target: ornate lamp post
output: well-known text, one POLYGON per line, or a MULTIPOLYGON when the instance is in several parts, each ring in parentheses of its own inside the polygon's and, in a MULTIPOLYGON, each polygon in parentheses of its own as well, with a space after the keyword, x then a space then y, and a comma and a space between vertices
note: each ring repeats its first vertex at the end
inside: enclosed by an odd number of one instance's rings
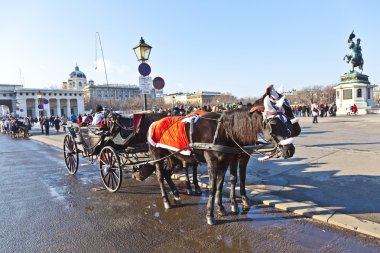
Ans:
MULTIPOLYGON (((133 48, 134 51, 136 55, 137 59, 143 63, 146 61, 148 61, 151 50, 152 47, 150 45, 146 44, 143 38, 141 36, 140 43, 133 48)), ((147 97, 145 93, 144 95, 144 111, 148 110, 147 109, 147 97)))

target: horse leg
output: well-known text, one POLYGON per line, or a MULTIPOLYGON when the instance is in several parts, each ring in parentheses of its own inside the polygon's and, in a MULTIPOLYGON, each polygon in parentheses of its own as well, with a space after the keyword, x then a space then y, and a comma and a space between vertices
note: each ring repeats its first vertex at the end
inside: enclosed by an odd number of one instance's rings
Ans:
POLYGON ((193 174, 193 183, 195 187, 195 194, 197 195, 201 195, 202 193, 202 191, 198 183, 197 173, 197 169, 198 163, 193 162, 195 163, 192 164, 193 174))
POLYGON ((185 168, 186 178, 186 191, 187 195, 193 195, 193 192, 191 186, 189 175, 188 170, 189 172, 189 163, 184 162, 183 164, 184 170, 185 168))
POLYGON ((161 193, 164 205, 165 208, 168 209, 170 208, 170 203, 165 189, 164 182, 164 175, 162 162, 158 162, 157 164, 156 162, 156 173, 157 179, 159 183, 161 191, 161 193))
POLYGON ((238 158, 236 157, 230 161, 230 182, 231 186, 230 191, 231 212, 234 214, 237 214, 238 212, 238 205, 236 199, 235 190, 237 178, 237 174, 238 158))
POLYGON ((226 173, 226 168, 222 168, 224 169, 218 171, 217 174, 217 185, 216 198, 217 212, 218 216, 226 216, 227 214, 224 207, 222 203, 222 194, 224 181, 225 171, 226 173))
POLYGON ((252 206, 251 205, 251 202, 249 198, 247 197, 246 192, 245 186, 246 176, 246 170, 248 162, 250 157, 244 154, 242 154, 239 160, 239 167, 240 185, 240 194, 242 199, 243 207, 243 208, 252 206))
POLYGON ((181 203, 181 199, 179 195, 179 192, 173 181, 171 177, 171 173, 168 171, 164 171, 164 177, 170 188, 173 194, 174 199, 177 204, 179 204, 181 203))
POLYGON ((216 172, 214 167, 211 163, 209 166, 208 164, 209 183, 209 196, 207 206, 207 212, 206 216, 207 224, 209 225, 213 225, 215 224, 214 211, 214 205, 216 189, 216 172))

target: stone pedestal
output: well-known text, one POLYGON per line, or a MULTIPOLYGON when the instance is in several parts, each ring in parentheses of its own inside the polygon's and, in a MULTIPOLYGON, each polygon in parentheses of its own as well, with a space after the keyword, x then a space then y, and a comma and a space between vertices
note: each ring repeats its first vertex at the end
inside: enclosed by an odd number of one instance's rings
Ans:
POLYGON ((358 109, 358 114, 367 114, 369 109, 376 108, 373 96, 373 88, 378 85, 371 85, 368 79, 368 76, 355 71, 351 71, 341 76, 340 83, 333 88, 336 90, 336 95, 337 115, 346 115, 350 107, 355 104, 358 109))

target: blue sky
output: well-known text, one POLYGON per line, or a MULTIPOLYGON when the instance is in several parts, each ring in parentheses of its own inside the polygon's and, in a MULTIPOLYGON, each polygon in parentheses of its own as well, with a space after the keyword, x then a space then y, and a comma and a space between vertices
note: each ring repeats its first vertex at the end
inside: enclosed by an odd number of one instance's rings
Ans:
POLYGON ((138 84, 138 63, 132 49, 138 43, 141 36, 153 47, 149 63, 152 68, 151 77, 162 76, 166 82, 165 93, 203 90, 229 92, 239 97, 259 96, 268 84, 283 85, 285 90, 298 89, 313 85, 327 85, 337 83, 340 75, 349 70, 350 66, 342 60, 347 51, 347 38, 354 28, 357 38, 361 38, 364 62, 364 73, 368 75, 372 83, 379 84, 380 74, 378 60, 380 56, 380 1, 236 1, 168 1, 98 1, 67 0, 63 1, 12 1, 0 0, 1 11, 0 20, 0 84, 24 82, 25 87, 48 87, 58 85, 67 80, 76 63, 87 76, 97 84, 106 83, 100 51, 98 51, 98 67, 95 71, 95 32, 100 32, 107 66, 109 83, 138 84))

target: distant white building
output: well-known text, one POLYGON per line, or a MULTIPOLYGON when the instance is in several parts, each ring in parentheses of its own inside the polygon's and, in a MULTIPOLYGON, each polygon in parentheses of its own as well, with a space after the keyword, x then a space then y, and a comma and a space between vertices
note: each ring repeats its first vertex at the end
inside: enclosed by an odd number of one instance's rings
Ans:
POLYGON ((77 65, 74 70, 70 75, 70 79, 62 85, 63 89, 26 88, 22 85, 8 84, 0 84, 0 105, 3 105, 8 108, 8 113, 15 113, 22 117, 29 116, 35 117, 56 115, 61 116, 62 114, 69 116, 73 113, 77 114, 79 113, 83 113, 84 109, 84 99, 81 87, 87 83, 86 76, 79 69, 77 65))
POLYGON ((109 99, 116 100, 125 100, 131 98, 138 97, 141 93, 138 86, 134 85, 115 84, 111 84, 95 85, 93 81, 89 81, 88 85, 84 87, 83 91, 84 91, 85 104, 88 105, 92 99, 108 101, 109 99))
POLYGON ((220 92, 200 91, 196 91, 198 92, 190 93, 175 93, 164 96, 164 103, 167 104, 173 105, 178 104, 193 105, 201 107, 205 105, 209 105, 214 98, 223 94, 220 92))
MULTIPOLYGON (((136 85, 124 84, 110 84, 94 85, 94 81, 90 80, 83 90, 84 94, 85 105, 87 109, 92 105, 92 101, 98 101, 96 102, 105 101, 106 103, 110 100, 127 100, 131 98, 140 97, 141 93, 140 87, 136 85)), ((149 96, 153 98, 159 97, 163 97, 163 91, 152 88, 149 96)))

